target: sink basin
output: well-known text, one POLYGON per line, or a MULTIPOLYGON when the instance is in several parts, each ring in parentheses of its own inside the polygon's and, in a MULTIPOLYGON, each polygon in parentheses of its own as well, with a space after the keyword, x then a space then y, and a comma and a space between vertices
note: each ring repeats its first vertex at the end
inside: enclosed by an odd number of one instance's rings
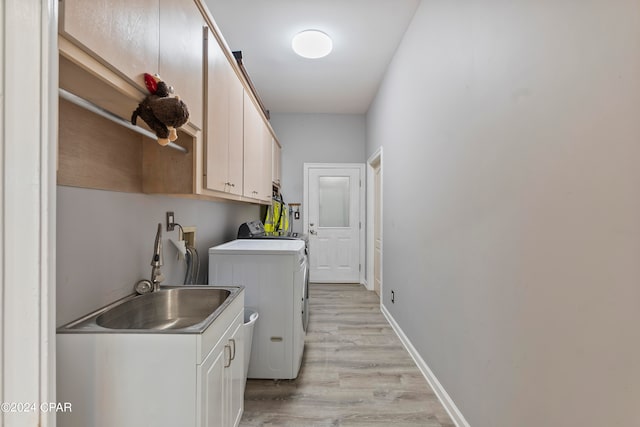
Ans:
POLYGON ((233 286, 224 287, 206 286, 172 286, 162 288, 158 291, 142 295, 135 294, 126 297, 59 328, 58 333, 201 333, 215 320, 244 288, 233 286))
POLYGON ((189 327, 201 322, 221 306, 230 294, 230 290, 220 289, 194 288, 180 289, 175 288, 142 295, 108 310, 96 318, 96 325, 111 329, 177 329, 189 327))

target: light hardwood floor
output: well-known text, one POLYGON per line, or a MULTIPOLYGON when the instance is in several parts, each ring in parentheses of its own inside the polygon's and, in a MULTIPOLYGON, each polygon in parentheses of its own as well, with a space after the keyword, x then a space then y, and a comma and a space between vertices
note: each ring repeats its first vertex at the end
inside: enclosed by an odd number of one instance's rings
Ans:
POLYGON ((454 427, 453 423, 385 318, 380 311, 378 296, 361 285, 337 284, 310 284, 310 319, 301 371, 296 380, 248 380, 245 395, 245 411, 240 425, 245 427, 264 426, 318 427, 335 426, 394 426, 454 427))

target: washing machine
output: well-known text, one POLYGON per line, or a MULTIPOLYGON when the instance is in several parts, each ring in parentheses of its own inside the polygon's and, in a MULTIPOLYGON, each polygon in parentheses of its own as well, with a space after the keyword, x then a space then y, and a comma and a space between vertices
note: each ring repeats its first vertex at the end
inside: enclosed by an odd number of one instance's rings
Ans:
MULTIPOLYGON (((255 221, 246 222, 240 225, 237 235, 237 239, 256 239, 261 240, 265 239, 270 240, 270 239, 295 240, 303 240, 305 243, 305 252, 309 260, 309 242, 308 235, 292 232, 284 232, 280 231, 276 232, 266 232, 263 223, 259 220, 253 220, 255 221)), ((303 319, 304 329, 306 330, 309 319, 308 300, 308 282, 305 291, 306 297, 304 303, 304 315, 303 319)))
POLYGON ((303 354, 306 323, 305 317, 308 283, 308 262, 305 250, 305 242, 301 240, 239 239, 209 249, 209 285, 241 285, 245 287, 245 306, 258 312, 259 318, 255 325, 247 378, 266 379, 292 379, 298 376, 303 354))

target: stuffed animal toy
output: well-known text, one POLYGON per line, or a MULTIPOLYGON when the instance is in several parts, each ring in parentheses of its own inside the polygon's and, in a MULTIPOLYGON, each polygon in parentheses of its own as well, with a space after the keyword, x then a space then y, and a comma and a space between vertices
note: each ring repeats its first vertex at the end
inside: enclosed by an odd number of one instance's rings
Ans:
POLYGON ((185 103, 180 100, 178 96, 171 96, 173 89, 160 79, 158 75, 144 74, 145 83, 150 93, 139 105, 137 109, 132 113, 131 123, 135 125, 138 117, 142 118, 158 137, 158 143, 164 146, 177 139, 177 134, 176 129, 186 123, 189 117, 189 112, 185 103))

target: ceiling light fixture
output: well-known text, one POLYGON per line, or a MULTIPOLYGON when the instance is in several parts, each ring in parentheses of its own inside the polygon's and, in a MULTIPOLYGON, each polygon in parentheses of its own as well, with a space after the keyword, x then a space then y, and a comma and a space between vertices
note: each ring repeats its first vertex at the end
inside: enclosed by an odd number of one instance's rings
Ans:
POLYGON ((295 35, 292 41, 292 49, 299 55, 306 58, 315 59, 325 57, 332 51, 333 45, 331 38, 326 33, 316 30, 305 30, 295 35))

